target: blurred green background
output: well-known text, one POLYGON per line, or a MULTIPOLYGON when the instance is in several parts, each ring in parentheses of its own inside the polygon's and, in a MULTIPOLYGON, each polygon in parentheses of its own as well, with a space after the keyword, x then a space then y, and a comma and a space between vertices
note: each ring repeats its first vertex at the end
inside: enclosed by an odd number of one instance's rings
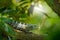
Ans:
POLYGON ((60 0, 0 0, 0 40, 60 40, 60 0), (4 22, 5 20, 9 19, 7 20, 11 19, 16 20, 16 21, 25 23, 30 24, 36 24, 37 25, 37 29, 34 29, 30 31, 34 34, 25 34, 22 32, 18 32, 15 30, 9 25, 4 22), (36 9, 35 8, 35 12, 33 7, 33 10, 32 7, 30 11, 29 7, 30 8, 32 3, 36 3, 34 5, 36 9), (39 4, 41 6, 42 4, 43 9, 39 8, 41 9, 38 8, 39 4), (47 14, 44 14, 45 13, 47 14))

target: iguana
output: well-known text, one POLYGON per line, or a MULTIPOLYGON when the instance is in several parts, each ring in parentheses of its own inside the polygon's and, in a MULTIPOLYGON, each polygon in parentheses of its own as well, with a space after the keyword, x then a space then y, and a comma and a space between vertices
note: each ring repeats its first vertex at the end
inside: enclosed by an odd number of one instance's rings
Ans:
POLYGON ((30 30, 32 30, 38 27, 36 26, 38 25, 32 24, 28 24, 16 21, 12 19, 8 19, 4 20, 5 23, 11 26, 13 27, 11 28, 24 32, 25 33, 29 33, 30 32, 31 34, 30 30))

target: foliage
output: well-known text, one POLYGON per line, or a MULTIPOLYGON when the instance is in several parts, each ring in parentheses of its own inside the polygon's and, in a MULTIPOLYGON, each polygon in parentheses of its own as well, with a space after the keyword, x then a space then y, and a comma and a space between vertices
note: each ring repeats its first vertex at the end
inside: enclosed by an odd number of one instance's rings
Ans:
POLYGON ((2 38, 0 38, 1 40, 5 40, 6 39, 6 40, 10 40, 8 39, 8 35, 9 37, 13 37, 14 38, 15 33, 12 28, 4 22, 6 19, 5 18, 0 18, 1 21, 0 21, 0 29, 2 30, 0 31, 0 36, 2 36, 2 38), (5 37, 6 37, 6 38, 5 37), (5 38, 5 39, 4 39, 5 38))
MULTIPOLYGON (((41 30, 38 31, 37 29, 32 30, 33 33, 36 31, 37 34, 39 35, 36 35, 36 34, 25 34, 21 32, 18 33, 12 28, 13 27, 5 23, 5 21, 12 19, 18 21, 19 22, 31 23, 31 24, 34 24, 35 23, 38 24, 38 22, 40 21, 40 19, 38 20, 38 18, 36 17, 30 19, 29 15, 30 15, 28 11, 32 1, 34 1, 34 0, 19 0, 19 1, 16 1, 16 0, 0 0, 0 40, 9 40, 9 38, 11 38, 11 40, 16 40, 17 39, 17 40, 22 40, 24 38, 28 40, 30 37, 32 40, 36 40, 36 39, 40 40, 40 36, 42 36, 40 34, 43 34, 44 35, 45 34, 48 34, 44 36, 47 36, 47 40, 59 40, 60 37, 60 18, 57 16, 55 17, 55 15, 53 14, 53 12, 50 12, 50 14, 48 14, 51 18, 49 18, 47 16, 45 23, 41 29, 41 30), (40 34, 38 34, 39 31, 40 34), (37 19, 38 21, 36 21, 37 19), (30 21, 30 22, 27 22, 30 21), (22 38, 22 37, 24 37, 22 38), (15 39, 15 38, 17 38, 15 39), (31 21, 32 20, 32 21, 31 21), (17 34, 16 34, 17 33, 17 34), (20 38, 20 39, 19 38, 20 38)), ((51 3, 50 5, 53 5, 53 0, 50 0, 49 3, 51 3)), ((41 0, 41 1, 44 1, 44 0, 41 0)), ((57 9, 58 10, 58 9, 57 9)), ((58 11, 59 12, 59 11, 58 11)), ((8 21, 9 22, 9 21, 8 21)))
POLYGON ((46 21, 45 26, 41 28, 43 29, 40 31, 44 32, 42 33, 45 34, 43 33, 48 34, 48 38, 47 36, 48 40, 59 40, 60 38, 59 34, 60 36, 59 32, 60 34, 60 17, 59 19, 55 18, 51 18, 47 20, 46 21), (48 24, 47 25, 47 23, 48 23, 48 24))
MULTIPOLYGON (((1 0, 0 3, 0 30, 1 28, 0 33, 0 39, 3 40, 11 40, 9 39, 14 40, 15 40, 15 34, 16 36, 15 32, 12 27, 5 23, 5 20, 8 20, 11 18, 17 21, 23 21, 21 20, 25 21, 24 18, 26 18, 28 15, 27 16, 28 12, 28 8, 31 2, 32 1, 23 0, 25 1, 22 0, 18 2, 15 1, 17 0, 1 0), (26 11, 27 11, 27 12, 26 13, 26 11)), ((8 21, 8 22, 9 22, 10 21, 8 21)))
POLYGON ((60 11, 59 13, 60 9, 60 5, 59 0, 45 0, 50 7, 58 14, 59 17, 60 15, 60 11))

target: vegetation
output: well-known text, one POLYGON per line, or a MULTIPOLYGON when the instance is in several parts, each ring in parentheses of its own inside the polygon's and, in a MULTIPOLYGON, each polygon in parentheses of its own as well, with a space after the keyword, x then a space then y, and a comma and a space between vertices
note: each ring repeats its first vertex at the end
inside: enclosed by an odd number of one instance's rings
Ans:
MULTIPOLYGON (((56 1, 52 0, 37 0, 39 1, 33 0, 0 0, 0 40, 60 40, 60 0, 58 1, 54 0, 56 1), (11 19, 17 21, 18 22, 22 22, 28 24, 36 24, 37 26, 36 30, 34 27, 33 30, 28 31, 32 33, 27 33, 29 32, 25 33, 20 30, 17 30, 13 28, 14 27, 10 25, 5 22, 5 21, 10 20, 8 21, 9 23, 11 19), (32 2, 36 3, 41 2, 42 6, 44 7, 46 11, 42 12, 38 12, 41 13, 45 13, 47 14, 39 15, 38 16, 33 13, 33 14, 29 12, 29 8, 31 7, 32 2)), ((13 22, 13 21, 12 20, 12 22, 13 22)))

